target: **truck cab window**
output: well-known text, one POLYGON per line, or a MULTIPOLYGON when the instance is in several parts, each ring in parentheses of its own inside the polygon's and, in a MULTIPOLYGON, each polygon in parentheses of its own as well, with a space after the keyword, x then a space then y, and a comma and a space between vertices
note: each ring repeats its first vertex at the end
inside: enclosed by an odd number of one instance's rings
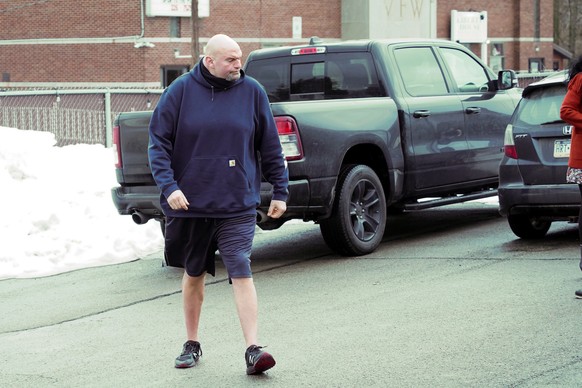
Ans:
POLYGON ((292 96, 296 96, 300 95, 300 99, 323 99, 325 88, 324 62, 318 62, 316 63, 308 63, 292 64, 291 69, 291 81, 290 92, 292 96))
POLYGON ((287 58, 281 58, 250 61, 245 69, 246 73, 261 83, 268 95, 270 102, 331 99, 361 98, 370 97, 382 97, 387 94, 379 81, 374 63, 369 52, 363 52, 357 53, 352 52, 348 53, 332 53, 313 58, 313 62, 305 62, 293 63, 287 58))
POLYGON ((489 90, 489 79, 484 68, 470 56, 459 50, 447 48, 442 48, 443 57, 460 92, 485 92, 489 90))
POLYGON ((448 94, 448 89, 440 67, 431 48, 427 47, 414 47, 394 50, 395 56, 398 67, 400 71, 404 87, 409 94, 416 97, 448 94))
POLYGON ((326 75, 329 81, 326 85, 326 99, 364 98, 367 97, 381 97, 386 95, 378 80, 377 72, 369 53, 334 53, 327 55, 326 64, 326 75))

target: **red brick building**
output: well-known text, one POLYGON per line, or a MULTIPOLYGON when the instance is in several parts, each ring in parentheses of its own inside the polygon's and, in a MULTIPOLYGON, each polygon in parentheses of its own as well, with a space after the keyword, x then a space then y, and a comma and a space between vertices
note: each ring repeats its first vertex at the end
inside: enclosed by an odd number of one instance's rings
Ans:
MULTIPOLYGON (((0 3, 0 88, 35 86, 67 87, 72 86, 161 86, 192 66, 192 23, 189 17, 165 16, 151 16, 152 8, 163 2, 183 11, 189 8, 191 0, 7 0, 0 3)), ((554 61, 553 30, 553 0, 512 0, 497 2, 484 2, 480 0, 320 0, 316 1, 298 0, 207 0, 200 2, 210 16, 197 20, 200 48, 215 33, 225 33, 237 40, 245 54, 256 48, 307 43, 310 36, 318 36, 329 42, 354 37, 398 37, 403 31, 402 26, 431 25, 425 37, 451 39, 451 11, 470 12, 487 12, 487 43, 467 43, 476 54, 485 55, 492 67, 512 68, 519 71, 550 69, 563 66, 560 55, 554 61), (357 29, 347 36, 354 10, 362 13, 362 18, 357 18, 357 29)))

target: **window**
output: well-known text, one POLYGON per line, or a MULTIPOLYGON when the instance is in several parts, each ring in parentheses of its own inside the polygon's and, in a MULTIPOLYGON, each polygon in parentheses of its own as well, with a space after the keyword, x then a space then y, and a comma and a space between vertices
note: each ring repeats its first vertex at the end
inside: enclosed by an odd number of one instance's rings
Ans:
POLYGON ((517 119, 515 125, 522 126, 541 125, 545 123, 551 123, 561 121, 560 116, 560 110, 567 88, 563 85, 557 85, 555 86, 540 88, 533 91, 523 98, 519 104, 516 116, 517 119))
POLYGON ((485 92, 489 90, 489 78, 485 69, 485 68, 466 53, 460 50, 448 48, 443 48, 442 50, 443 56, 447 65, 456 84, 457 88, 460 92, 469 92, 473 93, 478 92, 485 92))
POLYGON ((170 27, 169 36, 173 38, 180 38, 181 36, 181 18, 177 17, 170 17, 170 27))
POLYGON ((397 64, 399 68, 404 87, 409 94, 413 96, 426 96, 448 94, 448 89, 445 80, 433 52, 431 48, 427 47, 417 47, 413 48, 395 49, 395 56, 397 64))
POLYGON ((528 65, 529 71, 530 73, 535 72, 540 72, 544 70, 545 69, 544 62, 544 58, 529 58, 528 61, 528 65))
POLYGON ((299 99, 318 99, 320 96, 323 100, 325 89, 325 85, 324 62, 319 62, 315 63, 297 64, 291 66, 291 84, 290 91, 291 95, 300 95, 299 99))
POLYGON ((263 86, 271 102, 285 101, 289 101, 289 65, 287 59, 274 59, 270 60, 264 60, 252 62, 246 67, 246 73, 259 81, 263 86))
POLYGON ((164 66, 161 68, 162 76, 162 85, 164 88, 168 86, 177 78, 181 75, 189 71, 189 67, 185 66, 164 66))
POLYGON ((491 51, 489 65, 492 70, 496 72, 503 70, 505 65, 504 62, 504 48, 503 43, 492 43, 491 47, 491 51))
POLYGON ((290 57, 252 61, 247 64, 246 73, 259 81, 265 89, 271 102, 286 101, 375 97, 385 96, 385 93, 380 85, 370 53, 332 53, 332 54, 313 56, 314 62, 290 63, 290 57))

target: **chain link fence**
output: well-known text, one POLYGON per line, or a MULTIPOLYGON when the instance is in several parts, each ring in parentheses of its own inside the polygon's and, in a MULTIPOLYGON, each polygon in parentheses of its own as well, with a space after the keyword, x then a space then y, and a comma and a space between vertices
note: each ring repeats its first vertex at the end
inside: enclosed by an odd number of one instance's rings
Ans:
POLYGON ((0 92, 0 126, 17 128, 23 130, 33 130, 53 133, 59 146, 69 145, 78 143, 111 145, 111 125, 119 112, 153 110, 156 105, 163 90, 159 89, 147 90, 132 89, 128 90, 91 89, 87 90, 16 91, 0 92))
POLYGON ((546 77, 556 74, 557 72, 553 71, 549 71, 547 72, 525 73, 518 73, 517 76, 518 83, 518 87, 523 88, 524 88, 530 84, 540 80, 546 77))
MULTIPOLYGON (((0 92, 0 126, 17 128, 23 130, 47 131, 54 134, 58 145, 62 146, 81 143, 111 145, 111 130, 114 119, 120 112, 133 111, 153 110, 157 104, 163 89, 89 89, 55 90, 36 90, 6 91, 0 92)), ((552 73, 532 73, 530 74, 518 74, 518 86, 522 88, 529 84, 547 76, 552 73)))

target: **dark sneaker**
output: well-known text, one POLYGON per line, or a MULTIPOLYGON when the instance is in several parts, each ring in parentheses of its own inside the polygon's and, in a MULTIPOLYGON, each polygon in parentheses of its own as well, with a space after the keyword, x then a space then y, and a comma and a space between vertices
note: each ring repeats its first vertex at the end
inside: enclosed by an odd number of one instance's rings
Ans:
POLYGON ((582 289, 575 291, 575 297, 579 299, 582 299, 582 289))
POLYGON ((189 340, 183 345, 183 349, 181 355, 176 358, 175 363, 175 368, 187 368, 195 366, 198 361, 202 355, 201 347, 199 342, 189 340))
POLYGON ((273 367, 276 363, 272 355, 266 352, 261 350, 262 347, 254 345, 250 345, 247 349, 245 353, 245 358, 247 367, 246 374, 249 375, 259 374, 273 367))

